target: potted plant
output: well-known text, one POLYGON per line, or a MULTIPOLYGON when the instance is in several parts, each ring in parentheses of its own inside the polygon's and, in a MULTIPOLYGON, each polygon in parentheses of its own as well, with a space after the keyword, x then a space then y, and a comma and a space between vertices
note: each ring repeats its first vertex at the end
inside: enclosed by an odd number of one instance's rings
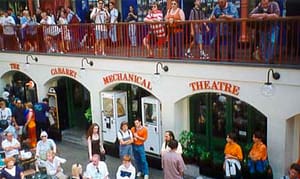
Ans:
POLYGON ((182 155, 185 162, 186 163, 196 163, 196 153, 195 136, 194 138, 195 134, 193 132, 184 130, 184 131, 181 132, 179 136, 179 142, 181 143, 183 152, 182 155))
POLYGON ((84 114, 85 117, 87 121, 87 126, 86 124, 87 127, 86 128, 88 129, 92 122, 92 114, 91 107, 90 107, 88 108, 87 108, 84 114))

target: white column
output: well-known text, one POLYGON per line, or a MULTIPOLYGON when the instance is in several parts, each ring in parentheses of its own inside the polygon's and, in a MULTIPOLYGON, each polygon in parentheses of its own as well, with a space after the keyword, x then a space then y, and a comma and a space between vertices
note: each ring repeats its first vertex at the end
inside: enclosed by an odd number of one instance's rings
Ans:
POLYGON ((273 172, 274 178, 279 178, 283 176, 285 172, 285 158, 286 154, 285 147, 285 143, 282 143, 285 141, 286 137, 286 123, 285 119, 279 119, 274 112, 268 119, 267 125, 268 147, 268 158, 270 162, 273 172))

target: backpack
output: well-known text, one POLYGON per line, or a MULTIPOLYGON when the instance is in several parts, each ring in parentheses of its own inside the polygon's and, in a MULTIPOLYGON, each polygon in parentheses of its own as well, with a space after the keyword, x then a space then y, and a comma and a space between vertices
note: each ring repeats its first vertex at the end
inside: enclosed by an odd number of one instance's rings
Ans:
POLYGON ((118 15, 117 20, 118 22, 122 22, 122 15, 120 11, 118 11, 118 15))

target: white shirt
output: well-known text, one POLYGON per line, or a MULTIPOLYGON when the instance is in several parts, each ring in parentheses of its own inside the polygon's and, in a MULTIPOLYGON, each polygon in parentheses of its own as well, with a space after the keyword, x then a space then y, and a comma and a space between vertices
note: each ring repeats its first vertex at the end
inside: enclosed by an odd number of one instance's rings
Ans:
MULTIPOLYGON (((109 15, 107 11, 103 9, 104 10, 102 10, 98 8, 94 8, 91 13, 90 18, 97 24, 104 24, 106 23, 106 19, 110 18, 109 17, 109 15)), ((96 25, 96 30, 105 31, 107 31, 107 29, 106 25, 96 25)))
POLYGON ((4 109, 0 108, 0 120, 8 120, 9 124, 11 121, 11 119, 12 113, 10 109, 10 108, 5 107, 4 109))
POLYGON ((118 140, 121 140, 126 141, 133 138, 132 134, 130 130, 128 130, 124 132, 121 130, 119 130, 117 134, 118 140))
POLYGON ((20 145, 20 144, 18 140, 14 138, 13 137, 12 141, 10 141, 6 139, 3 141, 2 142, 2 147, 5 151, 5 157, 11 157, 15 155, 18 155, 19 154, 19 150, 18 149, 14 149, 9 151, 5 150, 5 148, 18 145, 19 147, 20 145))
POLYGON ((135 168, 131 163, 130 165, 127 169, 124 164, 123 164, 119 166, 116 174, 116 179, 135 179, 136 175, 135 177, 136 170, 135 168))
POLYGON ((12 18, 14 17, 9 16, 5 17, 4 15, 3 22, 3 26, 4 24, 3 30, 3 34, 8 35, 14 35, 15 33, 14 27, 15 25, 16 24, 14 19, 12 18))
POLYGON ((106 163, 102 161, 99 161, 98 166, 93 165, 93 163, 89 163, 86 168, 86 176, 84 176, 90 178, 95 179, 103 179, 109 175, 109 174, 106 163))
MULTIPOLYGON (((168 147, 164 147, 166 146, 166 142, 164 141, 161 148, 161 154, 162 156, 164 152, 169 152, 171 149, 167 146, 168 147)), ((181 154, 182 154, 182 147, 180 143, 178 141, 178 146, 176 152, 176 153, 181 154)))
POLYGON ((51 163, 49 160, 45 161, 41 160, 39 161, 46 167, 47 173, 48 175, 52 175, 52 176, 56 174, 57 173, 57 169, 59 168, 61 163, 65 163, 66 161, 66 160, 57 156, 56 155, 51 163))
POLYGON ((56 146, 55 142, 51 139, 47 139, 45 142, 42 140, 38 141, 36 149, 36 155, 40 157, 40 159, 45 160, 46 160, 46 155, 49 150, 54 150, 52 151, 56 152, 56 146))
POLYGON ((118 14, 118 10, 116 8, 112 8, 114 9, 111 9, 110 14, 110 23, 117 23, 118 14))

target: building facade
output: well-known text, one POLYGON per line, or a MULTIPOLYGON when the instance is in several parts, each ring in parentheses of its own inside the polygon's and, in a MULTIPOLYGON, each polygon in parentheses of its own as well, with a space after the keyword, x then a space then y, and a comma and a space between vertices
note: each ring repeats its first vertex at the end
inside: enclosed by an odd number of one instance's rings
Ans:
MULTIPOLYGON (((256 130, 261 130, 265 133, 270 162, 272 166, 275 178, 282 176, 291 163, 300 157, 300 113, 299 109, 300 103, 300 73, 299 69, 261 66, 242 66, 226 64, 201 63, 197 64, 191 62, 179 63, 175 60, 160 61, 163 67, 168 65, 168 72, 162 69, 155 59, 135 59, 101 58, 90 56, 85 58, 70 56, 36 55, 38 62, 33 61, 25 54, 1 53, 0 64, 0 86, 13 83, 15 74, 20 73, 28 77, 26 79, 34 82, 38 100, 51 93, 51 88, 63 93, 64 89, 59 91, 59 86, 69 86, 65 84, 73 83, 64 93, 68 99, 67 106, 79 104, 70 113, 75 113, 80 108, 85 108, 80 101, 88 101, 91 107, 93 121, 101 124, 102 128, 111 128, 105 123, 107 118, 102 96, 103 92, 117 92, 122 91, 127 93, 125 109, 128 113, 128 119, 131 124, 133 119, 138 116, 142 117, 146 112, 145 105, 142 106, 140 97, 150 97, 156 102, 159 111, 153 112, 149 122, 146 117, 144 121, 153 132, 150 138, 157 139, 158 144, 149 144, 150 147, 148 153, 156 154, 155 146, 159 145, 163 138, 163 132, 167 130, 173 130, 177 136, 184 130, 197 132, 203 136, 203 145, 222 154, 226 133, 234 130, 239 134, 241 145, 251 142, 252 133, 256 130), (280 77, 277 81, 269 75, 269 79, 272 84, 274 91, 266 94, 262 89, 268 75, 270 68, 279 73, 280 77), (85 60, 94 62, 93 66, 86 65, 85 60), (25 65, 26 59, 31 65, 25 65), (85 67, 84 73, 80 68, 85 67), (160 75, 153 75, 158 71, 160 75)), ((67 124, 59 123, 66 128, 79 125, 77 117, 65 120, 67 124)), ((111 107, 117 110, 116 116, 122 116, 117 108, 111 107)), ((118 118, 110 118, 114 121, 117 125, 118 118)))

